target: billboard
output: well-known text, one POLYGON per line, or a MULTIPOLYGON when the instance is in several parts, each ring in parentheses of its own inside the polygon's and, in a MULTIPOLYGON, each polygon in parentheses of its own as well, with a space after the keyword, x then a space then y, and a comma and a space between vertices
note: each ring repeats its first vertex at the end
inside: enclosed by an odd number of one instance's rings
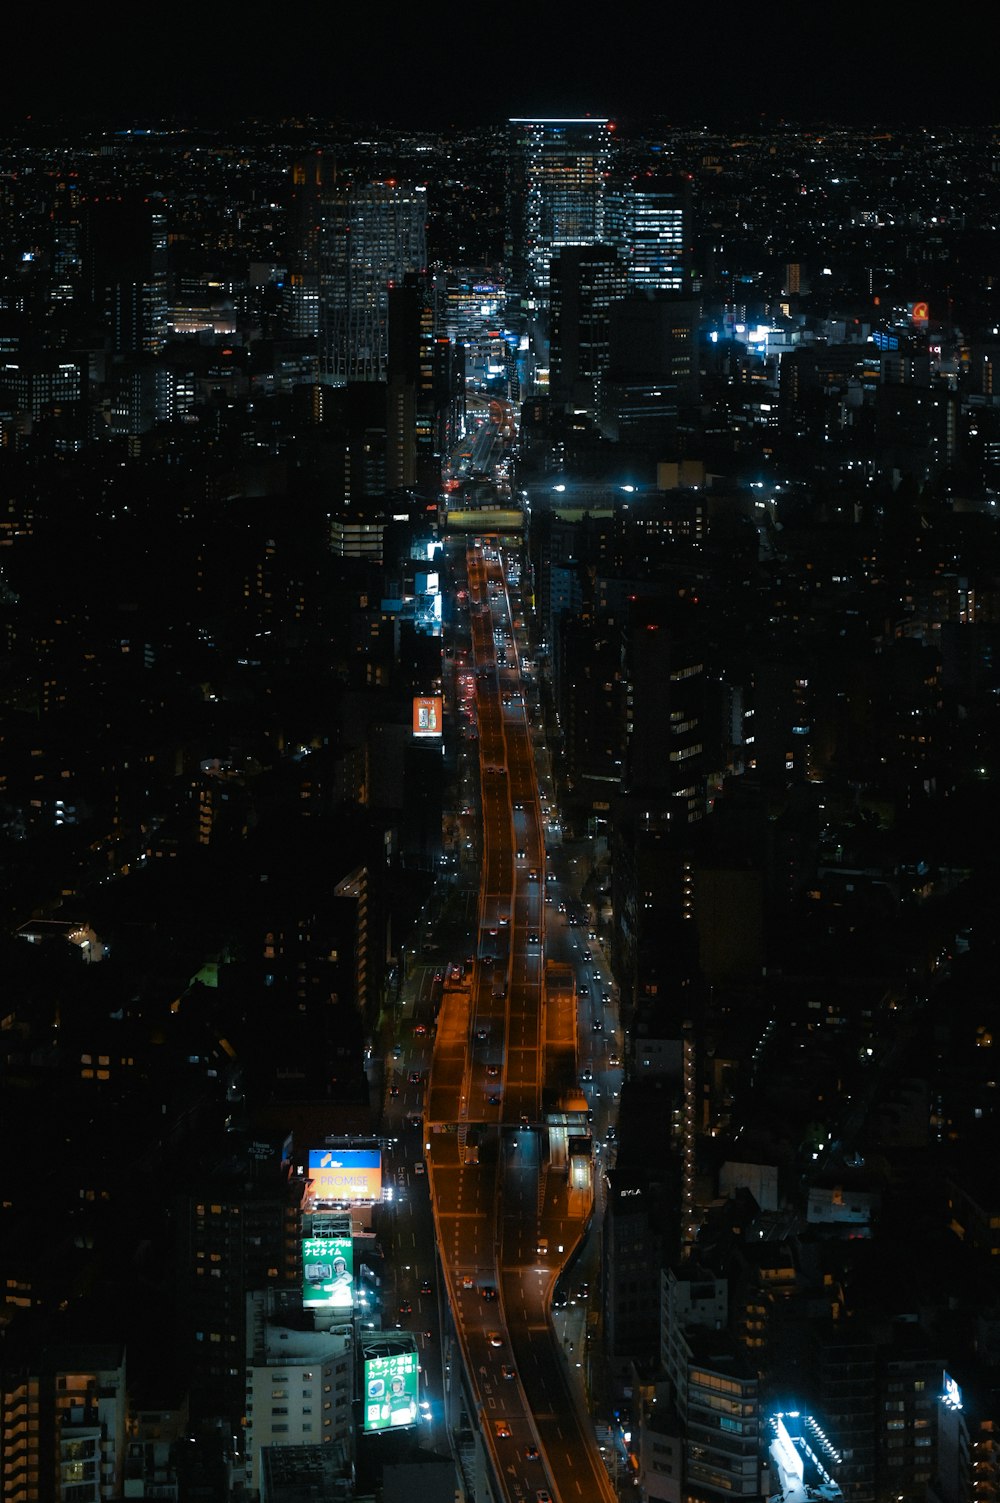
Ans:
POLYGON ((344 1310, 353 1308, 353 1241, 349 1237, 311 1237, 302 1239, 303 1307, 327 1307, 344 1310))
POLYGON ((382 1430, 406 1428, 416 1424, 418 1417, 419 1380, 417 1354, 414 1349, 388 1355, 364 1358, 364 1431, 368 1433, 382 1430))
POLYGON ((412 728, 414 736, 427 737, 440 737, 442 733, 442 696, 422 696, 413 698, 412 728))
POLYGON ((379 1149, 325 1149, 309 1149, 308 1168, 308 1193, 314 1201, 333 1202, 380 1200, 381 1196, 381 1154, 379 1149))

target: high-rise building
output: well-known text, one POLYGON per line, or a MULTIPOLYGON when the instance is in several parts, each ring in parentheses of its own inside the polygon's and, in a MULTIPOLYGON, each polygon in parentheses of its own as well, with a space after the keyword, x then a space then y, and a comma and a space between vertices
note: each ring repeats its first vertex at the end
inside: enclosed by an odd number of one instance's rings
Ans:
POLYGON ((334 189, 325 199, 320 299, 324 329, 324 363, 327 377, 335 382, 386 380, 388 360, 388 316, 390 288, 401 285, 408 275, 426 270, 426 188, 390 181, 334 189))
POLYGON ((705 676, 702 638, 698 630, 697 605, 687 594, 673 599, 639 599, 632 602, 623 642, 627 669, 627 781, 632 792, 661 798, 671 821, 679 825, 700 821, 704 811, 704 710, 705 676))
POLYGON ((294 164, 291 175, 290 219, 292 232, 287 282, 285 288, 285 329, 290 338, 317 339, 321 330, 320 275, 323 234, 323 196, 325 164, 322 153, 317 152, 294 164))
POLYGON ((700 309, 697 303, 669 293, 635 291, 612 304, 609 311, 609 352, 607 372, 600 389, 599 424, 606 437, 618 441, 659 446, 676 433, 681 407, 696 402, 699 389, 698 340, 700 309))
POLYGON ((663 1232, 659 1210, 659 1194, 646 1171, 616 1167, 608 1173, 607 1207, 603 1245, 603 1279, 606 1352, 612 1364, 622 1372, 633 1359, 648 1365, 656 1357, 659 1269, 663 1255, 663 1232))
POLYGON ((120 1344, 58 1345, 36 1350, 18 1360, 11 1341, 6 1342, 0 1376, 0 1455, 3 1472, 3 1497, 11 1503, 101 1503, 105 1499, 122 1496, 126 1432, 126 1386, 124 1349, 120 1344))
POLYGON ((235 1152, 229 1162, 194 1178, 173 1203, 173 1223, 176 1234, 173 1263, 176 1319, 172 1333, 176 1358, 188 1374, 190 1411, 195 1423, 222 1417, 235 1428, 243 1415, 246 1292, 271 1286, 298 1291, 301 1181, 289 1178, 289 1165, 282 1152, 287 1129, 272 1130, 257 1124, 254 1152, 235 1152))
POLYGON ((596 413, 601 382, 610 361, 610 306, 625 294, 625 273, 617 251, 612 246, 565 247, 553 256, 550 266, 550 392, 554 404, 596 413))
POLYGON ((608 238, 619 248, 626 266, 630 289, 657 292, 687 292, 690 272, 690 237, 691 233, 690 182, 685 174, 647 173, 636 176, 626 188, 611 197, 608 210, 608 238))
POLYGON ((168 271, 166 203, 159 195, 126 194, 118 198, 95 199, 88 207, 85 223, 84 281, 96 309, 109 320, 112 337, 112 353, 116 356, 160 353, 166 339, 168 318, 167 275, 168 271))
POLYGON ((386 442, 386 484, 389 491, 418 486, 434 496, 439 486, 442 457, 457 443, 460 411, 458 369, 451 338, 437 324, 437 302, 427 279, 409 273, 401 286, 392 287, 389 293, 386 442))
POLYGON ((550 257, 562 246, 592 245, 605 240, 605 186, 610 166, 612 125, 606 118, 518 118, 509 120, 507 259, 514 287, 530 301, 548 299, 550 257))

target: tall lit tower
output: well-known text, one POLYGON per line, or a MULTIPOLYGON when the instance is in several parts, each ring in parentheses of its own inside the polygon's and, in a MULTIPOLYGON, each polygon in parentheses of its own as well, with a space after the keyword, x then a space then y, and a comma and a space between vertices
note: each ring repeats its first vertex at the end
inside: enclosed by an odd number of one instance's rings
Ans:
POLYGON ((636 177, 620 199, 621 237, 613 236, 623 252, 630 287, 639 290, 682 293, 686 291, 690 272, 690 182, 685 174, 643 174, 636 177))
POLYGON ((325 362, 327 373, 335 381, 385 381, 388 356, 388 313, 390 288, 402 285, 407 274, 426 271, 426 190, 422 185, 410 186, 391 180, 335 189, 326 202, 321 278, 321 298, 326 340, 325 362))
POLYGON ((318 339, 321 327, 320 282, 323 208, 322 199, 325 165, 322 153, 318 152, 294 163, 291 174, 289 213, 291 233, 288 284, 286 290, 286 331, 294 338, 318 339))
POLYGON ((112 353, 117 357, 160 353, 167 334, 167 305, 168 245, 166 205, 161 195, 129 192, 91 201, 84 222, 84 279, 95 305, 108 319, 112 335, 112 353))
POLYGON ((613 126, 608 119, 586 118, 517 118, 509 120, 507 259, 514 287, 528 299, 544 303, 548 296, 550 258, 560 247, 593 245, 605 239, 605 188, 610 165, 613 126))
POLYGON ((625 273, 618 253, 612 246, 564 247, 550 261, 550 394, 555 404, 596 413, 601 380, 609 368, 609 335, 611 303, 624 296, 626 289, 625 273))

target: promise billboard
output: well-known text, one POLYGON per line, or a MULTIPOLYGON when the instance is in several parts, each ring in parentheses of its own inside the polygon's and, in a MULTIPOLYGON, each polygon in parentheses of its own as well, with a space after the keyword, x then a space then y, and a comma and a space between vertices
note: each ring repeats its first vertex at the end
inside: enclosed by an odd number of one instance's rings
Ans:
POLYGON ((325 1149, 310 1149, 308 1160, 308 1194, 317 1202, 378 1201, 381 1197, 381 1153, 379 1149, 325 1149))

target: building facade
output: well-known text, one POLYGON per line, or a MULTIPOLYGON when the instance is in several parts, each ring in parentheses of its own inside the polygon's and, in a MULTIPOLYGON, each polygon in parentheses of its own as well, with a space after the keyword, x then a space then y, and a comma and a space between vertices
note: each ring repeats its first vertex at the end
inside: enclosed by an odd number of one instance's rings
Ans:
POLYGON ((560 247, 592 245, 605 240, 605 189, 610 164, 612 125, 606 118, 516 118, 509 121, 507 260, 515 287, 529 300, 548 300, 550 259, 560 247))

